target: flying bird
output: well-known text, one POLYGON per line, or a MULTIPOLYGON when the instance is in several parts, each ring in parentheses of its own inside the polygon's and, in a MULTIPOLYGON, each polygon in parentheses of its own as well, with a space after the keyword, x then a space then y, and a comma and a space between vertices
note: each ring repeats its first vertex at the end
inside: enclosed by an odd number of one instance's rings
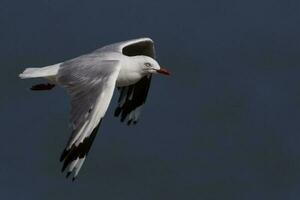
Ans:
POLYGON ((27 68, 18 76, 23 79, 30 78, 46 78, 48 83, 32 86, 31 90, 49 90, 58 85, 66 89, 71 98, 71 115, 70 120, 72 132, 65 148, 60 157, 60 161, 63 162, 62 173, 67 169, 66 178, 73 174, 72 180, 75 180, 85 160, 97 133, 99 127, 108 107, 113 95, 115 88, 117 88, 120 94, 117 107, 115 110, 114 115, 129 125, 138 123, 141 108, 144 104, 146 100, 151 81, 152 74, 158 74, 169 75, 168 71, 160 66, 155 59, 155 51, 153 41, 149 38, 140 38, 112 44, 105 46, 90 53, 56 64, 39 68, 27 68))

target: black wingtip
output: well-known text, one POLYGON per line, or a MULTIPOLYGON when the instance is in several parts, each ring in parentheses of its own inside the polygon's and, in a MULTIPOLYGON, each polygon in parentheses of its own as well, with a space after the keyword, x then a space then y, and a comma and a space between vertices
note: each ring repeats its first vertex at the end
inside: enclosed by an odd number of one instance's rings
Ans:
POLYGON ((120 121, 123 122, 124 122, 127 116, 125 112, 122 112, 120 121))
POLYGON ((130 126, 133 120, 131 119, 127 121, 127 125, 130 126))
MULTIPOLYGON (((79 158, 82 158, 88 155, 88 153, 95 138, 100 125, 102 121, 102 118, 96 127, 95 127, 89 137, 87 137, 77 146, 73 144, 73 146, 67 150, 64 150, 60 158, 60 161, 63 161, 63 165, 61 169, 61 172, 64 172, 67 167, 75 160, 79 158)), ((67 173, 66 177, 68 178, 72 172, 67 172, 67 173)), ((74 178, 73 182, 75 180, 74 178)))
POLYGON ((59 162, 62 162, 68 153, 69 151, 68 152, 65 148, 61 155, 59 160, 61 161, 59 162))
POLYGON ((67 179, 71 174, 73 172, 68 171, 70 172, 67 172, 66 177, 67 179))
POLYGON ((73 177, 72 180, 73 183, 76 179, 76 177, 73 177))
POLYGON ((118 107, 115 109, 114 116, 117 117, 119 116, 121 112, 121 108, 119 107, 118 107))

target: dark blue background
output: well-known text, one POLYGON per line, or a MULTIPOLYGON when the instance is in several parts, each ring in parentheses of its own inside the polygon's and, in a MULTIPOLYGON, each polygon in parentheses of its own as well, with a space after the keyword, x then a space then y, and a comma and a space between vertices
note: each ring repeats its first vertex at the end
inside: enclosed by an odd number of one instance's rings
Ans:
POLYGON ((26 1, 0 0, 0 11, 1 94, 0 101, 1 116, 0 175, 0 191, 2 199, 133 199, 203 199, 207 200, 222 199, 284 199, 295 200, 300 198, 300 55, 300 2, 296 0, 220 0, 150 1, 132 0, 120 1, 36 0, 26 1), (70 133, 68 126, 69 99, 64 90, 57 88, 50 92, 31 92, 27 88, 41 80, 20 80, 17 75, 26 67, 41 67, 72 58, 110 43, 145 36, 151 37, 155 41, 159 62, 170 69, 172 76, 167 78, 158 76, 154 77, 150 93, 139 124, 134 127, 127 127, 112 116, 116 102, 115 96, 87 160, 76 182, 67 181, 60 172, 61 164, 57 161, 70 133))

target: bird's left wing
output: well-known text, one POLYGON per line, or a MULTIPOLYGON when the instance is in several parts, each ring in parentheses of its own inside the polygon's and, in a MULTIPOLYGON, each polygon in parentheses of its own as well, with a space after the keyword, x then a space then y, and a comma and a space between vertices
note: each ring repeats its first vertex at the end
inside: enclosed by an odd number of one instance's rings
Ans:
POLYGON ((66 62, 62 64, 58 72, 57 78, 57 82, 61 85, 66 88, 71 97, 71 116, 72 134, 65 149, 62 154, 60 159, 63 163, 62 172, 68 167, 67 177, 74 171, 73 181, 75 179, 86 157, 94 139, 102 119, 103 118, 111 100, 115 86, 116 81, 120 68, 119 61, 115 60, 104 60, 96 55, 91 54, 82 56, 66 62))

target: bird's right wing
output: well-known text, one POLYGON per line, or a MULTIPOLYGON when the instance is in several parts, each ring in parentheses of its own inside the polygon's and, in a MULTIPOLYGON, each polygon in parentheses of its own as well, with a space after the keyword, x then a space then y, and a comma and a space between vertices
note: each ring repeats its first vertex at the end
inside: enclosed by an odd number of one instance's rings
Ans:
POLYGON ((58 71, 57 82, 61 85, 66 88, 71 97, 71 114, 72 134, 60 160, 64 162, 62 170, 63 172, 67 166, 68 170, 67 176, 74 172, 73 180, 75 179, 83 163, 95 137, 101 121, 108 107, 114 91, 116 81, 120 68, 119 61, 113 60, 104 60, 93 54, 88 54, 63 63, 58 71))

